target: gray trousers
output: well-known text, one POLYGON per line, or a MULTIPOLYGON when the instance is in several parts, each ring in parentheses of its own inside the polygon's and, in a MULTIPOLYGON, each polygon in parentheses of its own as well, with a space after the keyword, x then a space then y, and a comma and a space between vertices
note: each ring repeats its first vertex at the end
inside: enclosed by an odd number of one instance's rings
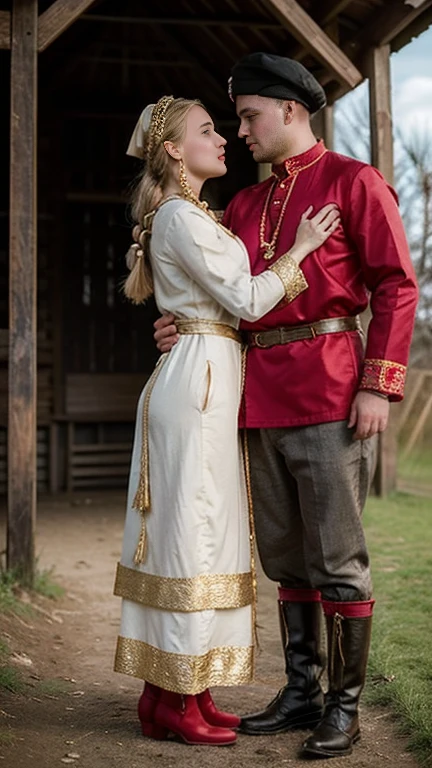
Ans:
POLYGON ((376 463, 377 437, 362 441, 354 441, 346 420, 315 425, 285 428, 251 429, 247 430, 250 462, 252 492, 258 549, 263 568, 268 577, 286 587, 320 589, 324 599, 336 601, 370 600, 372 589, 368 555, 361 518, 376 463))

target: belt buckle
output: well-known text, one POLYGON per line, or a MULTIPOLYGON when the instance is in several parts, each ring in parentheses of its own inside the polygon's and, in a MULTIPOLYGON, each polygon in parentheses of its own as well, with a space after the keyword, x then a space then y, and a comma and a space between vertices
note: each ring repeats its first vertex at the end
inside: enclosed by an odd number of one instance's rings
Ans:
POLYGON ((314 325, 312 324, 308 326, 311 333, 312 339, 315 339, 317 336, 317 332, 314 325))
POLYGON ((253 339, 254 345, 255 346, 262 349, 266 348, 266 345, 260 342, 259 337, 260 339, 261 333, 259 332, 255 333, 254 333, 253 339))

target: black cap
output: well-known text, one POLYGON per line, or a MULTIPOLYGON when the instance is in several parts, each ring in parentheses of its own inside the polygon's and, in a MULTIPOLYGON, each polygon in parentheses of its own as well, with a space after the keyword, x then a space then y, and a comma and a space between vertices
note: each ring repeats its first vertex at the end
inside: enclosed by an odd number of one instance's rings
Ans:
POLYGON ((237 95, 256 95, 287 100, 294 100, 300 103, 313 113, 319 110, 326 105, 326 96, 324 90, 312 74, 300 63, 292 59, 272 54, 258 52, 247 55, 234 65, 231 71, 232 76, 229 82, 230 95, 234 100, 237 95))

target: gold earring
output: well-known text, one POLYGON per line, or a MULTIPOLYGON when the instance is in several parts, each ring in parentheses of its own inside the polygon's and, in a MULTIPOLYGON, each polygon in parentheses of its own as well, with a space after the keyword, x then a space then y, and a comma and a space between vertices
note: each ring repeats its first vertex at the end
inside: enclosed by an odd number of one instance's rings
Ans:
POLYGON ((213 218, 215 218, 214 214, 209 209, 208 203, 199 199, 189 184, 187 177, 184 163, 182 159, 180 159, 179 181, 182 191, 184 198, 195 205, 200 208, 207 213, 213 218))
POLYGON ((179 182, 182 189, 184 195, 186 199, 191 199, 191 197, 194 197, 193 192, 188 182, 186 171, 184 163, 182 159, 180 160, 179 182))

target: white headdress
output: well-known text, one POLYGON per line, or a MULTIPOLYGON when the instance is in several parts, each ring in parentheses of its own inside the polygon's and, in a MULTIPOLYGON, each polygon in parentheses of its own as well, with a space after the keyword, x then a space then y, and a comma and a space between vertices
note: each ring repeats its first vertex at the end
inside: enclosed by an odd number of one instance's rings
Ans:
POLYGON ((132 156, 142 159, 144 159, 146 150, 145 146, 146 142, 146 136, 150 128, 151 120, 155 104, 148 104, 140 116, 135 127, 127 149, 126 154, 132 156))

